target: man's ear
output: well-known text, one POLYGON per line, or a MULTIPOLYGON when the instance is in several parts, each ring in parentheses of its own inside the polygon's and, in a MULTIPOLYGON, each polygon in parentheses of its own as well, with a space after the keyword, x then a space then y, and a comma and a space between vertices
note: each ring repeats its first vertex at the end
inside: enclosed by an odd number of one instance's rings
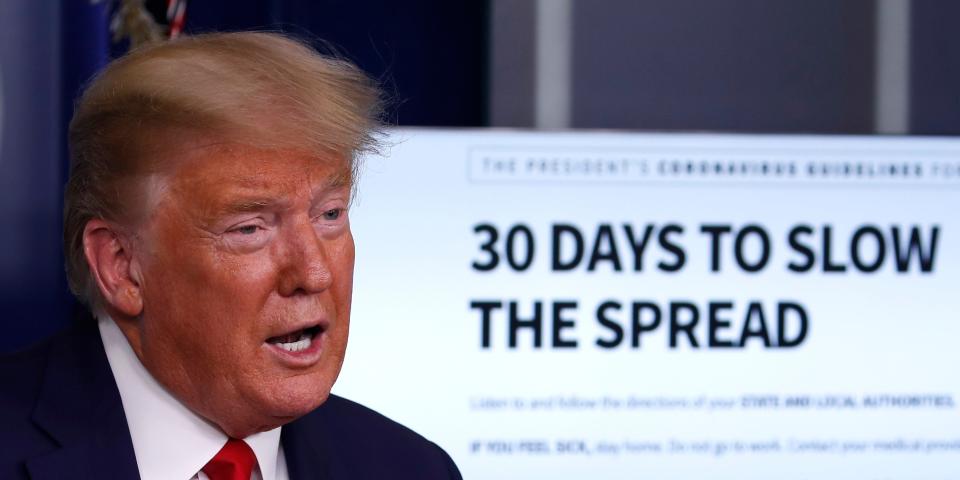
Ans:
POLYGON ((101 219, 91 219, 85 226, 83 236, 84 253, 92 275, 106 304, 105 307, 110 307, 129 317, 138 317, 143 309, 143 302, 140 271, 130 249, 131 244, 117 227, 101 219))

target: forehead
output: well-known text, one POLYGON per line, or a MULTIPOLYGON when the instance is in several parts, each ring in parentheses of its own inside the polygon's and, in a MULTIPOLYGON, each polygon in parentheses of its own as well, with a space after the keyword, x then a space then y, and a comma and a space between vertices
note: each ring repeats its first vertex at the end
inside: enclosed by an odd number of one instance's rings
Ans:
POLYGON ((325 155, 289 149, 265 149, 242 145, 222 145, 197 146, 181 152, 172 162, 165 175, 170 187, 182 193, 202 194, 226 191, 252 191, 281 193, 304 189, 350 187, 352 179, 351 164, 345 155, 325 155))

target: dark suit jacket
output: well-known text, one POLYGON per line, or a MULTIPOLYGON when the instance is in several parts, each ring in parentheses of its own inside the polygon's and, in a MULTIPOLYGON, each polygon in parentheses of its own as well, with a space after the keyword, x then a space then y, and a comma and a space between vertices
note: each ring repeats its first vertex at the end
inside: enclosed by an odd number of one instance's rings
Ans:
MULTIPOLYGON (((26 351, 0 358, 0 479, 139 479, 133 447, 118 391, 95 322, 87 321, 56 337, 26 351)), ((291 479, 459 479, 460 475, 452 460, 442 449, 410 430, 359 404, 333 395, 321 407, 282 428, 281 441, 291 479)))

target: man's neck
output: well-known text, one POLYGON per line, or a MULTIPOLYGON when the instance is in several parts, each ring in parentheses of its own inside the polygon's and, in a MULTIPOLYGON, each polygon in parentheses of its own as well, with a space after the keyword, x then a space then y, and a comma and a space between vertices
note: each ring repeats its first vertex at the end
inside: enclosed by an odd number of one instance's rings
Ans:
MULTIPOLYGON (((189 409, 160 385, 139 360, 116 323, 107 316, 101 316, 97 321, 108 360, 119 390, 142 480, 165 479, 190 479, 223 447, 228 438, 221 430, 189 409)), ((277 479, 278 460, 283 463, 282 455, 279 451, 280 427, 272 430, 252 435, 244 439, 256 453, 263 480, 277 479)))

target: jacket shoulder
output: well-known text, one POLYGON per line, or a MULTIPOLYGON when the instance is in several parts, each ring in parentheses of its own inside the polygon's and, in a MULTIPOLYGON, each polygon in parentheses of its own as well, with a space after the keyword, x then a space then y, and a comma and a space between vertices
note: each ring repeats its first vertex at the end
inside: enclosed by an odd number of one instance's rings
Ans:
MULTIPOLYGON (((0 424, 8 426, 16 423, 16 418, 25 419, 29 417, 35 404, 41 388, 43 376, 50 350, 54 339, 49 339, 20 351, 0 355, 0 384, 5 388, 0 388, 0 424)), ((8 430, 0 428, 0 432, 8 430)))
POLYGON ((48 340, 21 351, 0 355, 0 426, 0 478, 18 478, 27 476, 24 465, 25 459, 40 452, 48 451, 54 447, 52 440, 33 423, 32 415, 42 388, 43 375, 54 340, 48 340))
POLYGON ((332 456, 351 478, 407 478, 430 479, 461 479, 460 473, 451 458, 442 448, 410 429, 363 405, 335 395, 330 395, 327 401, 305 418, 313 427, 322 429, 327 440, 323 442, 334 452, 332 456))

